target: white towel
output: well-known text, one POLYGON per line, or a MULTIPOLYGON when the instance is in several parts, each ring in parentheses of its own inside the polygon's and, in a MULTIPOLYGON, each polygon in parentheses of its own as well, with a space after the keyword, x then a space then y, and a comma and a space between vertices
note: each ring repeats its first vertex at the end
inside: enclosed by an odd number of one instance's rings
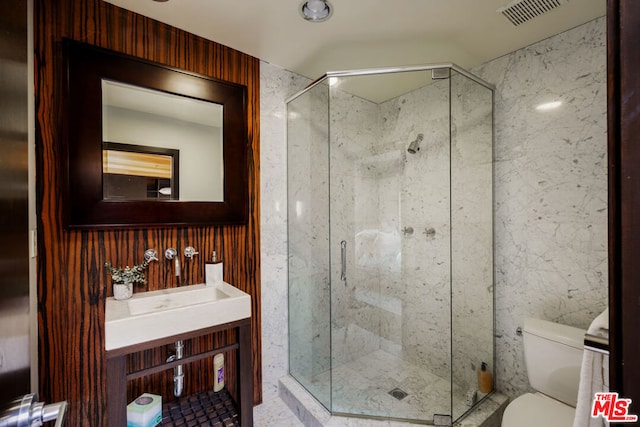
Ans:
MULTIPOLYGON (((603 417, 591 418, 592 401, 596 392, 609 392, 609 356, 596 352, 585 349, 581 367, 580 380, 578 398, 576 412, 573 427, 598 427, 610 425, 603 417)), ((608 308, 597 317, 592 322, 587 332, 592 335, 603 337, 608 339, 609 335, 608 308)))

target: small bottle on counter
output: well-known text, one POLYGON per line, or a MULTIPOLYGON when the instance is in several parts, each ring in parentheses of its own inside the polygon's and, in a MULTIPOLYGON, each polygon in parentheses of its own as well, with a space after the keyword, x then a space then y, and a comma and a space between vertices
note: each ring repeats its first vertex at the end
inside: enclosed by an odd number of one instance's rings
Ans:
POLYGON ((224 354, 217 354, 214 358, 214 376, 215 374, 214 383, 214 391, 217 392, 221 391, 224 387, 224 354))
POLYGON ((492 380, 492 376, 491 372, 487 368, 487 364, 482 361, 481 366, 478 370, 478 390, 483 393, 488 393, 492 391, 493 382, 492 380))

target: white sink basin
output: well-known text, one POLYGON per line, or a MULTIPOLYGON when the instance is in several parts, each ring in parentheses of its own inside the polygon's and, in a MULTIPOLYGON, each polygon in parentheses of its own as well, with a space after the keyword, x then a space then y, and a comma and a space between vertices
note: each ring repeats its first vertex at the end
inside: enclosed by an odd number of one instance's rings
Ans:
POLYGON ((250 296, 229 284, 224 282, 217 285, 208 285, 201 284, 148 292, 134 293, 131 299, 119 301, 111 297, 106 299, 105 328, 105 347, 107 351, 222 324, 251 317, 251 307, 250 296))
POLYGON ((229 295, 225 293, 216 287, 199 287, 203 285, 196 285, 198 288, 191 286, 183 288, 177 288, 178 291, 171 292, 161 291, 158 293, 152 292, 140 293, 138 298, 133 298, 126 301, 131 315, 136 315, 163 311, 196 304, 207 303, 229 298, 229 295))

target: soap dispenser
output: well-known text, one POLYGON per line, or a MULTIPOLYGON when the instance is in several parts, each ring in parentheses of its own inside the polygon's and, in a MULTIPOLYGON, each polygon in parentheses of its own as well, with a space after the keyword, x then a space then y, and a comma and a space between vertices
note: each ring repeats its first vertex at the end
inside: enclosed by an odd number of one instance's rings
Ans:
POLYGON ((217 285, 223 283, 223 265, 222 261, 217 259, 216 252, 217 251, 213 251, 211 261, 207 261, 205 264, 205 283, 207 286, 212 285, 217 285))

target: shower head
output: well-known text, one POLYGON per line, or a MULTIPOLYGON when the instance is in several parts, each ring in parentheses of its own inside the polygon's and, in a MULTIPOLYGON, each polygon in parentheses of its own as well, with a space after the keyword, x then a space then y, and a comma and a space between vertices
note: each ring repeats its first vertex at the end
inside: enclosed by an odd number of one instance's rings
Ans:
POLYGON ((407 150, 409 153, 414 154, 418 151, 419 151, 419 144, 423 139, 423 135, 424 134, 420 133, 415 140, 411 142, 407 150))

